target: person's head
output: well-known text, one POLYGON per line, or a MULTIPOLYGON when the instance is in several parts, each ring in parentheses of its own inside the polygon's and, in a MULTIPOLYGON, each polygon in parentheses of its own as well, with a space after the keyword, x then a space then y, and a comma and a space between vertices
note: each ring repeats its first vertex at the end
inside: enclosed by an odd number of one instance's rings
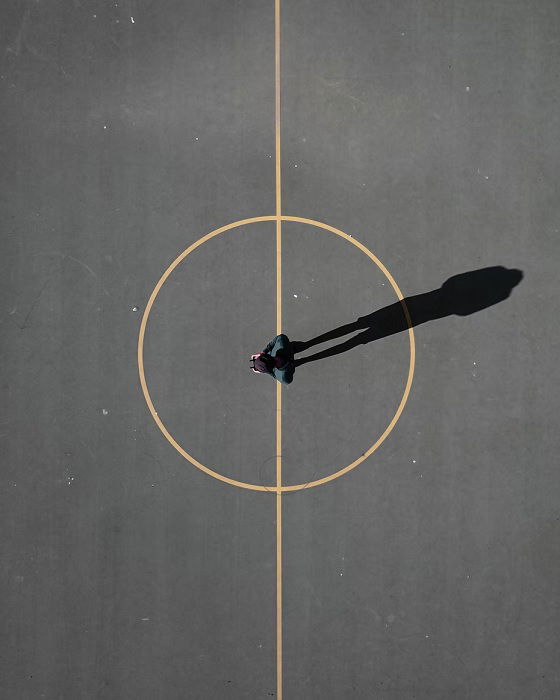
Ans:
POLYGON ((271 373, 273 368, 276 366, 275 359, 269 355, 265 353, 260 353, 251 356, 251 368, 254 372, 259 373, 271 373))

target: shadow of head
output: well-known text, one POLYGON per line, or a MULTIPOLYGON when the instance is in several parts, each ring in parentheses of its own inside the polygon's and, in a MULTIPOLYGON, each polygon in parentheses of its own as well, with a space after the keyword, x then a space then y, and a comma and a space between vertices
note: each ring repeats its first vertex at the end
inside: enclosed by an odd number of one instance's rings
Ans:
POLYGON ((507 298, 515 286, 519 284, 523 277, 523 271, 516 269, 508 269, 502 266, 495 266, 456 275, 444 282, 440 290, 441 298, 446 313, 463 316, 471 314, 498 303, 507 298))

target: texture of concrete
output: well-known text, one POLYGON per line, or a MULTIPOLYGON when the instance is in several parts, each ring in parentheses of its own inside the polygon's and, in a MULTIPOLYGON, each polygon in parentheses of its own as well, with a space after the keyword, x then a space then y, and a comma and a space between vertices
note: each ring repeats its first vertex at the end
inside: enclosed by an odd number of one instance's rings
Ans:
MULTIPOLYGON (((450 1, 282 0, 282 213, 328 223, 364 243, 386 266, 415 310, 416 368, 408 404, 391 434, 367 460, 339 480, 283 496, 284 692, 285 700, 528 700, 560 697, 560 511, 557 303, 560 215, 557 169, 560 155, 559 6, 556 1, 460 0, 450 1), (441 286, 455 275, 498 266, 510 271, 510 289, 485 273, 468 275, 461 289, 441 286)), ((140 320, 153 287, 169 264, 195 240, 232 221, 275 214, 274 129, 274 4, 272 0, 5 1, 0 11, 2 134, 2 331, 2 634, 0 696, 12 699, 146 700, 268 698, 276 695, 276 515, 274 494, 237 489, 203 474, 174 450, 153 421, 140 388, 136 355, 140 320)), ((249 358, 276 334, 276 258, 274 222, 260 222, 226 232, 197 247, 170 275, 152 308, 145 341, 146 376, 157 413, 179 443, 205 465, 231 478, 265 485, 275 481, 276 384, 249 371, 249 358)), ((297 367, 293 383, 283 388, 283 472, 286 483, 303 483, 328 475, 358 458, 381 435, 400 402, 407 376, 410 346, 388 310, 397 298, 383 272, 350 242, 315 226, 286 222, 282 231, 283 332, 304 342, 371 314, 369 343, 297 367)), ((307 357, 345 340, 339 337, 305 351, 307 357)))

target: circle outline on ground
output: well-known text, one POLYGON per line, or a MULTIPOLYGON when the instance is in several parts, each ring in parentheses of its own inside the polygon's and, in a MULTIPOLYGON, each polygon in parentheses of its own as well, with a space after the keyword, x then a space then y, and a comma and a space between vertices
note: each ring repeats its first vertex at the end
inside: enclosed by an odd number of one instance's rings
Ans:
POLYGON ((380 260, 367 248, 353 237, 334 227, 315 220, 300 217, 283 215, 254 217, 237 221, 221 227, 201 237, 175 258, 160 278, 150 296, 142 317, 138 341, 138 365, 141 387, 150 412, 159 428, 170 444, 186 459, 199 469, 216 479, 237 487, 257 491, 265 491, 274 493, 296 491, 321 485, 338 478, 354 469, 366 459, 383 443, 395 426, 401 415, 410 393, 415 365, 415 342, 412 321, 402 293, 395 280, 380 260), (381 435, 362 455, 345 467, 317 480, 295 485, 267 486, 240 481, 226 476, 206 466, 191 455, 173 438, 159 417, 149 393, 145 376, 143 350, 146 328, 150 313, 158 294, 166 280, 173 271, 191 252, 210 239, 224 232, 246 225, 261 222, 278 220, 301 223, 332 232, 356 246, 376 264, 389 281, 401 303, 408 326, 410 353, 409 369, 405 388, 399 405, 391 420, 381 435))

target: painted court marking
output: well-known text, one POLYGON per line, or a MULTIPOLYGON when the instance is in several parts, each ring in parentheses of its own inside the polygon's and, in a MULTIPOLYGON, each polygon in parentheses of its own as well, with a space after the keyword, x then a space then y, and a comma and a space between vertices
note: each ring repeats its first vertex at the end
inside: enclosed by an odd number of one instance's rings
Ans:
POLYGON ((355 468, 375 451, 388 436, 396 424, 404 408, 410 392, 415 367, 415 344, 412 323, 402 292, 388 270, 373 253, 353 237, 334 227, 311 219, 293 216, 284 216, 281 212, 281 176, 280 71, 280 0, 275 0, 275 144, 276 212, 274 216, 260 216, 234 222, 206 234, 181 253, 169 266, 160 278, 150 296, 142 317, 138 342, 138 363, 141 387, 150 412, 164 436, 181 455, 195 466, 215 478, 231 485, 252 490, 276 493, 276 615, 277 619, 276 682, 278 700, 282 700, 283 688, 282 579, 282 497, 283 493, 317 486, 336 479, 355 468), (146 327, 152 308, 163 285, 173 271, 188 255, 213 237, 242 226, 265 221, 274 221, 276 225, 276 333, 282 334, 282 221, 290 221, 305 224, 334 233, 356 246, 376 264, 389 281, 401 303, 409 328, 410 359, 406 384, 399 406, 381 436, 358 458, 345 467, 325 477, 304 484, 284 485, 282 481, 282 384, 276 381, 276 484, 268 486, 239 481, 225 476, 206 466, 189 454, 171 435, 159 417, 150 395, 146 381, 143 354, 146 327))
MULTIPOLYGON (((277 386, 276 401, 276 595, 277 599, 276 608, 276 623, 277 636, 276 653, 276 667, 277 697, 282 700, 283 690, 283 647, 282 556, 282 386, 280 382, 276 382, 277 386)), ((280 73, 280 0, 275 0, 275 168, 276 200, 276 263, 277 275, 276 296, 277 336, 282 332, 282 286, 281 263, 282 241, 281 196, 281 108, 280 73)))
MULTIPOLYGON (((177 266, 191 253, 213 237, 242 226, 268 221, 279 223, 276 216, 264 216, 245 219, 231 223, 205 235, 185 249, 167 268, 156 285, 147 303, 141 323, 138 346, 138 359, 140 379, 145 398, 154 420, 167 440, 181 455, 195 466, 211 476, 231 485, 251 490, 277 493, 279 489, 282 493, 315 487, 338 478, 355 468, 371 455, 385 440, 392 431, 401 415, 410 393, 415 365, 415 345, 412 324, 402 293, 393 277, 381 261, 365 246, 353 237, 327 224, 310 219, 293 216, 280 216, 280 222, 287 221, 305 224, 334 233, 346 240, 366 254, 384 274, 393 288, 402 305, 409 327, 408 332, 410 352, 407 379, 399 405, 383 432, 367 450, 348 465, 322 478, 309 482, 289 485, 277 483, 281 466, 281 383, 277 382, 277 433, 276 438, 277 484, 264 485, 241 481, 224 475, 202 463, 193 456, 173 437, 164 424, 150 396, 144 369, 143 350, 146 327, 152 308, 163 285, 177 266)), ((279 280, 276 289, 281 293, 279 280)), ((281 262, 277 260, 277 270, 281 262)), ((276 329, 281 331, 281 325, 276 329)))

